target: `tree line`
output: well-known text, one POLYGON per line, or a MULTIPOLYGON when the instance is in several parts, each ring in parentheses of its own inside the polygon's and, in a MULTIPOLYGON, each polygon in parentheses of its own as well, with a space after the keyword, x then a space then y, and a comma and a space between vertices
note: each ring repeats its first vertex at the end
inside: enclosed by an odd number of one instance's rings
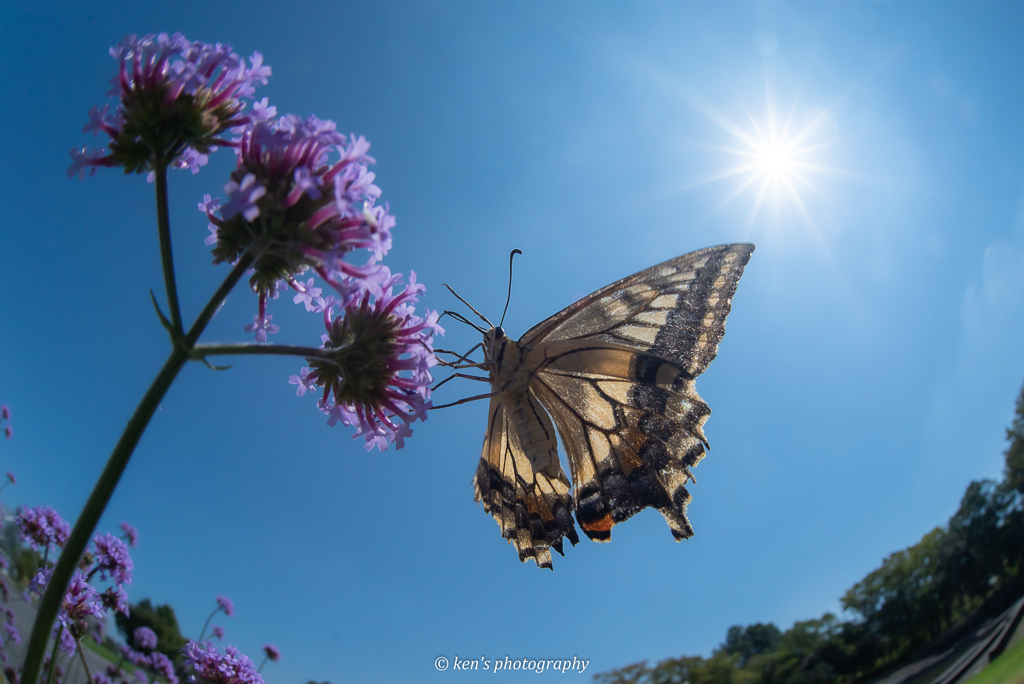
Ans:
POLYGON ((928 651, 947 646, 989 616, 1000 612, 1024 591, 1024 389, 1023 385, 1008 432, 1002 481, 985 480, 970 482, 955 515, 943 526, 935 528, 914 545, 893 554, 842 596, 841 603, 850 620, 841 620, 829 612, 818 619, 797 622, 784 632, 772 623, 730 627, 723 643, 707 658, 698 656, 669 658, 651 666, 645 661, 593 676, 599 684, 841 684, 866 680, 928 651))

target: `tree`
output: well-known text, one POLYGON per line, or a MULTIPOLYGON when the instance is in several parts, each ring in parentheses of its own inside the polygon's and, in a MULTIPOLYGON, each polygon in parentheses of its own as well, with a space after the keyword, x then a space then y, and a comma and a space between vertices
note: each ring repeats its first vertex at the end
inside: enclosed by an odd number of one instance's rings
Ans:
POLYGON ((154 608, 147 597, 136 604, 130 606, 130 613, 127 617, 119 613, 116 614, 117 627, 132 648, 138 650, 138 646, 134 642, 134 631, 140 627, 148 627, 156 633, 158 642, 155 650, 165 654, 173 660, 188 641, 181 635, 178 623, 173 608, 169 605, 161 605, 154 608))
POLYGON ((781 633, 778 627, 771 623, 766 624, 757 623, 746 627, 735 625, 729 628, 725 642, 721 647, 726 653, 739 655, 738 666, 743 668, 750 657, 775 650, 778 645, 781 633))

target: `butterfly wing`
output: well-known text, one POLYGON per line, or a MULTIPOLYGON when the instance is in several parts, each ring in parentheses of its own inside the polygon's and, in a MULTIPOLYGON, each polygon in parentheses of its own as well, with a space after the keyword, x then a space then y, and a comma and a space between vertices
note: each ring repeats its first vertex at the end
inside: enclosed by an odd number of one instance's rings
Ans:
POLYGON ((689 469, 703 457, 707 443, 702 428, 711 410, 695 391, 694 380, 715 357, 737 285, 754 245, 736 244, 704 249, 664 262, 599 290, 531 329, 518 342, 531 377, 529 390, 553 416, 569 459, 574 488, 577 521, 591 539, 607 542, 613 526, 649 506, 661 511, 677 541, 693 534, 685 513, 690 497, 684 484, 693 477, 689 469))
POLYGON ((569 482, 558 460, 555 430, 549 417, 531 396, 518 396, 514 392, 511 396, 497 396, 492 398, 481 460, 474 478, 475 500, 483 503, 484 509, 495 518, 504 537, 514 544, 522 562, 532 557, 539 567, 552 568, 550 546, 562 554, 562 538, 567 536, 574 545, 579 541, 571 515, 573 504, 569 482))

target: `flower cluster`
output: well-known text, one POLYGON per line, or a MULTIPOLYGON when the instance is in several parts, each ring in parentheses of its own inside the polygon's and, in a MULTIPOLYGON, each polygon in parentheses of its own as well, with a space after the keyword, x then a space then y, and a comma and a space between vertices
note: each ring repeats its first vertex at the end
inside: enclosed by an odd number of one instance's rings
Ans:
POLYGON ((8 641, 14 644, 20 644, 21 640, 19 632, 16 626, 16 620, 14 612, 9 609, 4 609, 5 621, 2 627, 6 635, 6 640, 3 634, 0 634, 0 661, 6 666, 8 659, 5 647, 8 641))
POLYGON ((263 106, 254 106, 252 115, 243 113, 248 100, 253 100, 256 84, 266 84, 272 70, 262 64, 262 56, 257 51, 249 59, 249 66, 227 45, 190 41, 179 33, 129 37, 109 50, 119 64, 119 71, 107 96, 118 98, 119 103, 112 112, 109 104, 92 110, 83 132, 104 133, 111 139, 106 150, 84 148, 72 151, 73 164, 68 170, 69 177, 94 173, 97 167, 124 167, 126 174, 152 171, 158 163, 168 163, 179 168, 190 168, 194 173, 207 162, 207 154, 219 145, 231 144, 216 137, 225 131, 264 117, 263 106))
POLYGON ((248 252, 253 258, 253 274, 249 283, 260 299, 259 314, 249 332, 255 331, 260 341, 265 341, 267 332, 275 332, 265 312, 267 297, 276 298, 283 283, 297 291, 296 302, 303 302, 310 311, 319 292, 312 293, 312 279, 304 286, 296 277, 311 269, 342 295, 358 289, 363 281, 377 271, 376 263, 389 251, 392 242, 391 229, 396 223, 385 207, 374 206, 382 191, 373 183, 375 176, 366 166, 376 161, 367 154, 370 145, 364 138, 339 134, 333 121, 287 115, 245 126, 238 141, 237 167, 224 189, 228 199, 222 206, 208 195, 199 206, 210 221, 210 235, 205 242, 213 246, 214 263, 235 262, 248 252), (358 248, 371 252, 366 263, 362 267, 345 262, 345 257, 358 248))
MULTIPOLYGON (((109 533, 92 538, 94 549, 84 555, 67 588, 57 615, 54 636, 59 635, 62 651, 73 656, 77 647, 77 641, 95 628, 100 632, 93 635, 100 641, 105 624, 107 611, 112 610, 127 615, 129 610, 127 595, 122 585, 130 583, 133 564, 124 542, 109 533), (97 575, 104 581, 109 579, 116 583, 102 592, 89 582, 97 575)), ((53 567, 48 565, 39 570, 29 585, 28 592, 43 596, 53 576, 53 567)))
POLYGON ((232 646, 227 646, 222 654, 213 644, 206 642, 200 643, 189 640, 184 649, 185 670, 189 673, 188 679, 189 683, 218 684, 263 684, 263 680, 250 659, 232 646))
POLYGON ((52 547, 62 548, 70 533, 70 527, 53 508, 42 506, 27 508, 20 508, 15 521, 23 537, 34 551, 47 551, 52 547))
MULTIPOLYGON (((54 629, 54 636, 60 638, 60 648, 69 655, 74 655, 77 645, 77 639, 88 632, 89 620, 100 621, 105 620, 106 608, 97 589, 91 585, 81 571, 76 570, 67 588, 57 615, 57 624, 54 629)), ((29 591, 42 597, 52 577, 53 568, 48 566, 41 569, 31 581, 29 587, 29 591)))
POLYGON ((138 542, 138 529, 126 521, 121 523, 120 528, 123 533, 123 538, 127 543, 129 547, 135 547, 138 542))
MULTIPOLYGON (((3 428, 6 438, 10 438, 12 436, 13 432, 10 422, 11 416, 9 406, 5 404, 0 404, 0 424, 6 423, 3 428)), ((9 472, 8 477, 13 477, 9 472)))
POLYGON ((230 598, 222 595, 216 595, 215 600, 218 605, 218 609, 223 611, 228 617, 232 617, 234 613, 234 605, 230 598))
POLYGON ((143 626, 136 629, 133 634, 133 641, 137 648, 148 650, 152 650, 156 648, 158 640, 156 633, 152 629, 143 626))
POLYGON ((280 651, 275 645, 271 644, 266 644, 263 648, 265 656, 268 659, 272 662, 277 662, 280 658, 280 651))
POLYGON ((95 566, 91 571, 90 576, 98 572, 102 581, 106 581, 108 574, 117 585, 130 584, 132 579, 133 562, 128 551, 128 547, 125 542, 109 533, 94 537, 93 542, 95 549, 93 555, 95 566))
POLYGON ((317 407, 328 416, 329 426, 339 422, 347 426, 357 426, 356 437, 363 436, 368 450, 374 447, 383 450, 392 442, 400 449, 411 432, 410 424, 418 419, 425 420, 429 402, 431 376, 428 368, 436 364, 432 344, 432 334, 445 332, 438 324, 438 312, 429 310, 425 319, 414 315, 414 305, 425 288, 416 282, 415 271, 411 273, 409 284, 397 295, 393 288, 403 280, 401 275, 392 276, 386 267, 382 267, 377 283, 381 293, 371 302, 369 292, 340 306, 345 315, 334 316, 334 296, 325 301, 324 322, 327 332, 322 336, 324 357, 310 359, 310 366, 301 370, 301 375, 291 375, 289 382, 296 385, 299 396, 319 387, 323 391, 317 407))

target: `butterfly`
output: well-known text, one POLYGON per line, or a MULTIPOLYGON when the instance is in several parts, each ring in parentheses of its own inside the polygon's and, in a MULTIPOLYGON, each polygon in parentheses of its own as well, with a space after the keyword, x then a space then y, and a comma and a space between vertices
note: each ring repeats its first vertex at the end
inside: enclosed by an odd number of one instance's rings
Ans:
POLYGON ((522 562, 532 558, 538 567, 552 569, 550 548, 563 555, 563 538, 576 545, 579 539, 572 516, 591 541, 610 542, 611 528, 649 506, 661 512, 677 542, 694 534, 685 512, 691 497, 685 486, 694 477, 690 469, 702 459, 709 445, 702 429, 711 411, 695 390, 695 380, 715 358, 738 282, 755 246, 751 244, 730 244, 699 250, 661 263, 604 287, 536 325, 514 343, 498 324, 483 332, 484 363, 472 365, 487 370, 491 391, 488 421, 481 458, 473 481, 475 498, 498 523, 502 536, 514 545, 522 562), (557 453, 556 428, 567 453, 572 481, 567 478, 557 453))

